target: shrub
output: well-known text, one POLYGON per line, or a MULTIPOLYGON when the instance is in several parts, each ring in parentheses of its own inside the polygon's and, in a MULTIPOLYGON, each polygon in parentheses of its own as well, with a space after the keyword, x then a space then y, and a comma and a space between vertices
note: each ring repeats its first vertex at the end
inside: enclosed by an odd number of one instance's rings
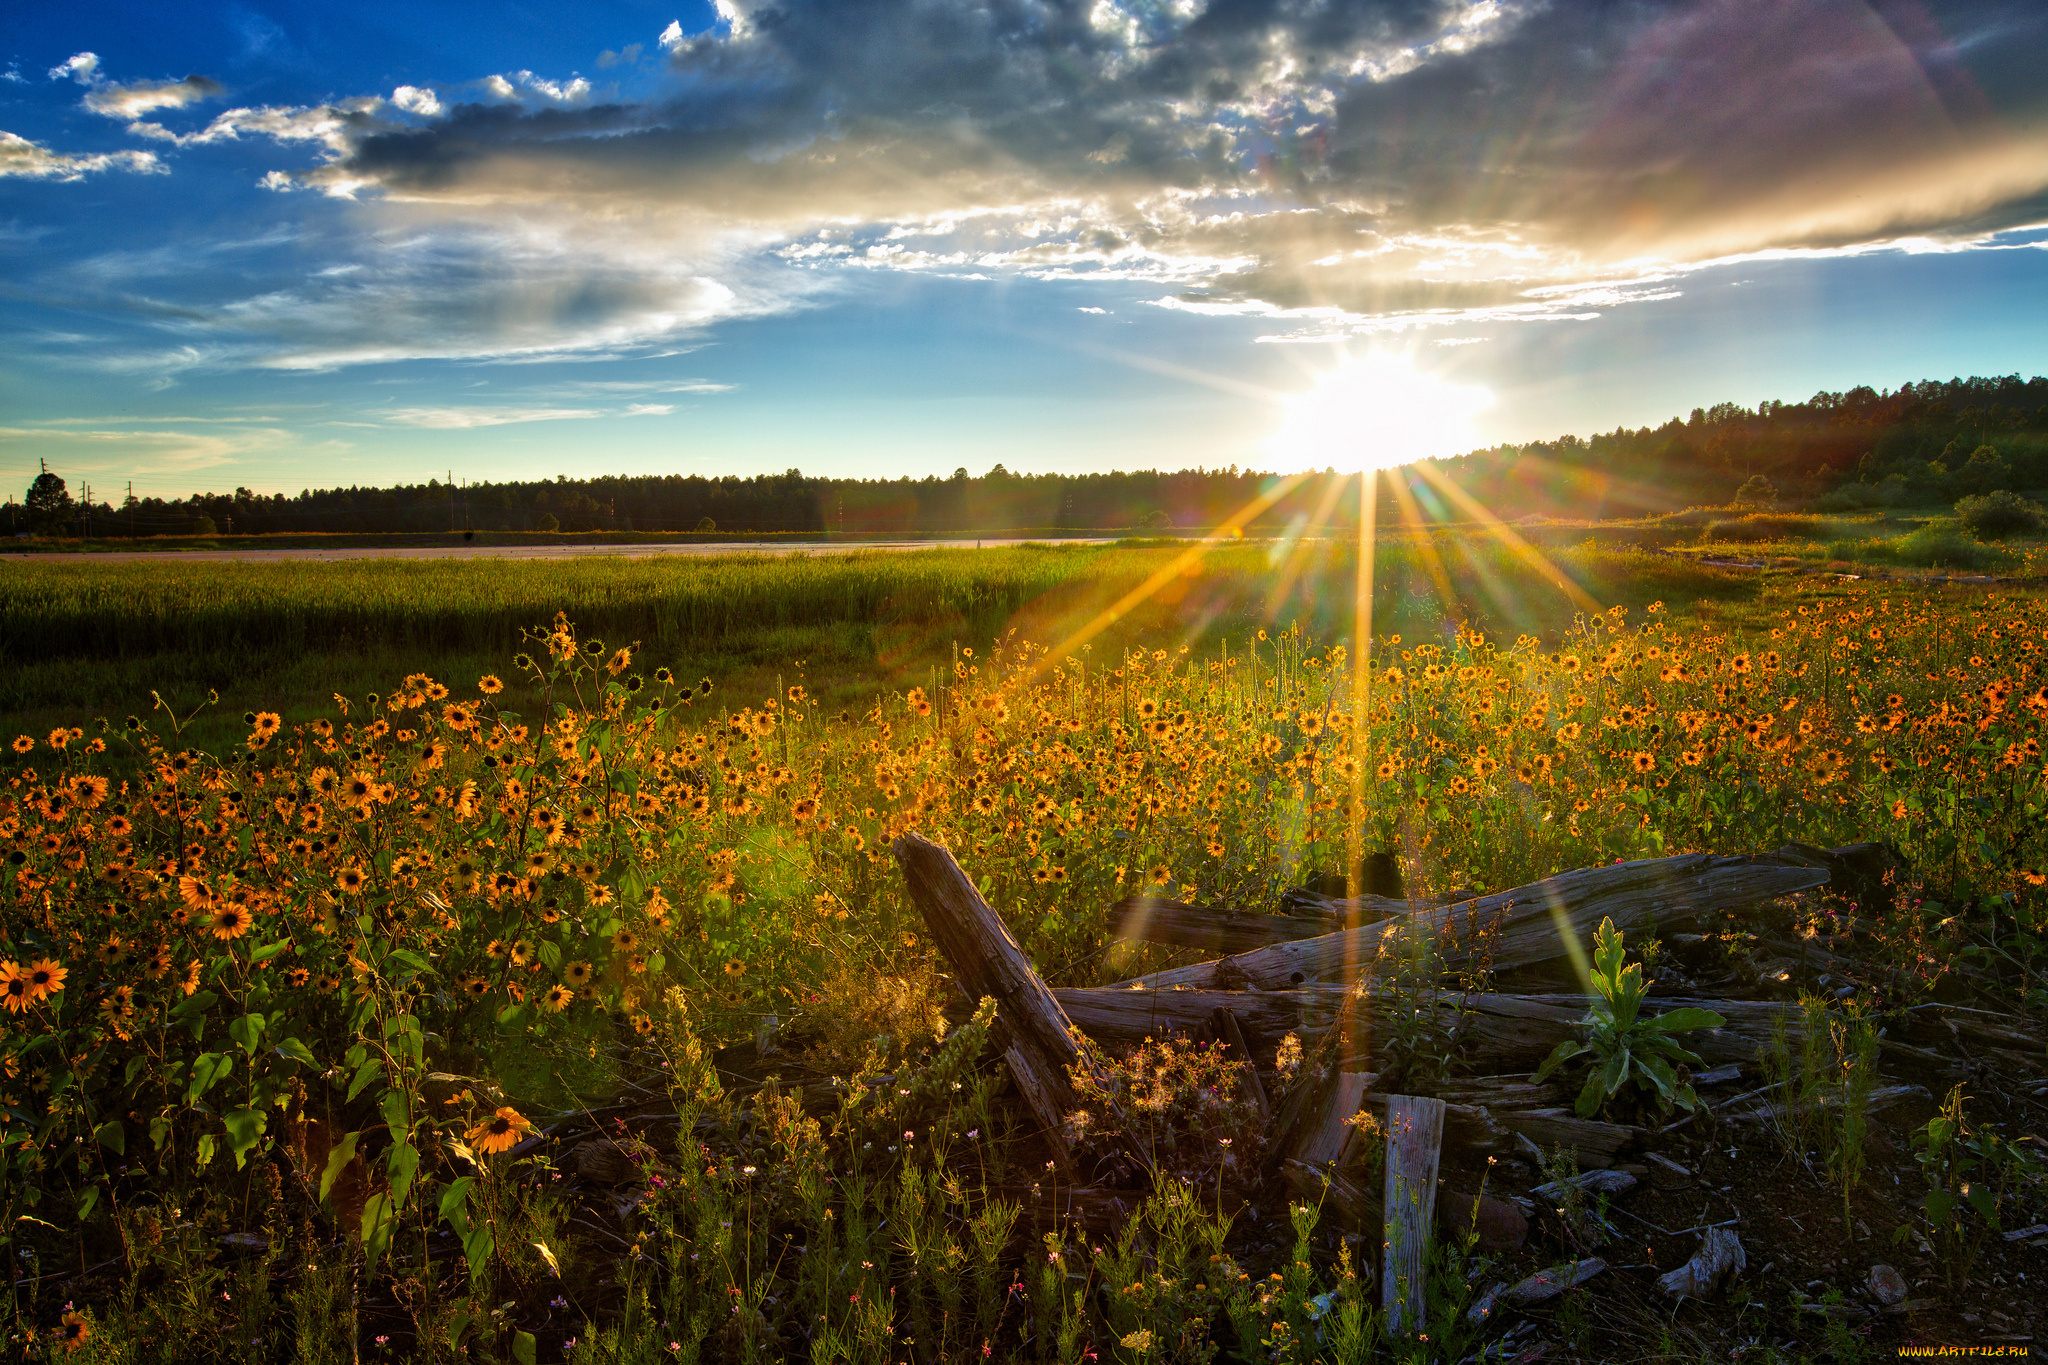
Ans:
POLYGON ((2041 505, 2024 498, 2009 490, 2001 489, 1984 494, 1968 496, 1956 502, 1955 509, 1964 527, 1980 541, 2002 539, 2008 536, 2039 533, 2048 522, 2048 517, 2041 505))
POLYGON ((1705 530, 1708 539, 1748 543, 1801 539, 1817 539, 1821 534, 1824 525, 1814 517, 1764 514, 1711 522, 1705 530))
POLYGON ((1759 474, 1750 476, 1736 491, 1733 501, 1736 506, 1765 506, 1775 503, 1778 497, 1778 490, 1767 478, 1759 474))
POLYGON ((2000 555, 1977 543, 1952 526, 1927 526, 1890 542, 1878 542, 1868 548, 1867 558, 1876 561, 1887 561, 1913 567, 1936 568, 1985 569, 1998 562, 2000 555))

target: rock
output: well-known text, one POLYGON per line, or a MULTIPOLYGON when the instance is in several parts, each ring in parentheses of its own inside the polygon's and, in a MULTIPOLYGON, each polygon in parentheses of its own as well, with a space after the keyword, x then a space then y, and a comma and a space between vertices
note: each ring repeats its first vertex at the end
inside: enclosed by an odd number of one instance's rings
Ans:
POLYGON ((1674 1296, 1706 1297, 1726 1277, 1746 1269, 1746 1255, 1738 1237, 1730 1227, 1708 1228, 1699 1252, 1685 1265, 1660 1277, 1658 1284, 1665 1293, 1674 1296))
POLYGON ((1448 1231, 1459 1237, 1476 1230, 1479 1248, 1490 1251, 1506 1250, 1521 1247, 1526 1239, 1529 1228, 1527 1216, 1510 1201, 1484 1194, 1478 1195, 1444 1191, 1439 1200, 1439 1217, 1448 1231))
POLYGON ((1871 1268, 1867 1281, 1870 1295, 1879 1303, 1888 1307, 1903 1302, 1908 1292, 1908 1285, 1899 1271, 1887 1264, 1879 1263, 1871 1268))
POLYGON ((1502 1296, 1509 1303, 1524 1307, 1547 1300, 1578 1284, 1582 1283, 1605 1270, 1608 1264, 1600 1258, 1586 1258, 1541 1271, 1528 1277, 1506 1290, 1502 1296))
POLYGON ((1569 1184, 1588 1194, 1618 1195, 1632 1188, 1638 1183, 1635 1176, 1620 1168, 1606 1168, 1582 1172, 1565 1182, 1550 1182, 1532 1189, 1531 1194, 1552 1203, 1561 1203, 1565 1196, 1565 1185, 1569 1184))

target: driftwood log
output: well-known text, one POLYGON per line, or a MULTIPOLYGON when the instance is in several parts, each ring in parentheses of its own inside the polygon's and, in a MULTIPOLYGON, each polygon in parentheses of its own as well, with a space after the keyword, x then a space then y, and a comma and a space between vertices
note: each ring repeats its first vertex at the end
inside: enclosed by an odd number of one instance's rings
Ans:
POLYGON ((1496 972, 1508 972, 1564 959, 1582 960, 1587 936, 1605 918, 1624 930, 1671 919, 1703 917, 1829 883, 1828 869, 1759 858, 1690 854, 1566 872, 1530 885, 1450 905, 1425 907, 1392 919, 1303 940, 1276 944, 1213 961, 1153 973, 1123 984, 1161 989, 1174 986, 1283 990, 1311 982, 1360 981, 1383 953, 1398 950, 1403 933, 1429 933, 1437 938, 1441 965, 1455 966, 1483 954, 1496 972))
POLYGON ((1445 1104, 1439 1099, 1402 1095, 1388 1096, 1387 1137, 1383 1200, 1384 1220, 1382 1299, 1389 1334, 1399 1337, 1427 1326, 1427 1258, 1436 1205, 1436 1187, 1444 1130, 1445 1104))
MULTIPOLYGON (((1148 1038, 1213 1036, 1215 1010, 1229 1009, 1259 1064, 1270 1067, 1273 1048, 1288 1032, 1308 1036, 1327 1028, 1346 999, 1360 994, 1352 987, 1315 984, 1274 991, 1222 991, 1201 989, 1057 988, 1051 992, 1073 1023, 1092 1039, 1110 1047, 1127 1047, 1148 1038)), ((1446 992, 1435 995, 1435 1006, 1458 1048, 1505 1071, 1532 1068, 1587 1015, 1592 996, 1446 992)), ((1800 1035, 1800 1011, 1795 1004, 1651 996, 1643 1006, 1650 1014, 1690 1005, 1713 1009, 1729 1021, 1719 1031, 1685 1034, 1685 1044, 1711 1064, 1754 1061, 1782 1019, 1793 1039, 1800 1035)), ((1386 1006, 1378 995, 1362 996, 1364 1018, 1353 1031, 1361 1045, 1380 1035, 1376 1016, 1386 1006)), ((1371 1069, 1366 1052, 1353 1048, 1340 1059, 1359 1070, 1371 1069)))
MULTIPOLYGON (((995 999, 1004 1053, 1019 1092, 1061 1165, 1071 1169, 1074 1160, 1063 1130, 1065 1117, 1079 1106, 1068 1069, 1084 1060, 1071 1021, 996 914, 947 850, 915 833, 904 834, 893 847, 912 899, 970 999, 995 999)), ((1150 1157, 1135 1140, 1125 1144, 1140 1168, 1151 1171, 1150 1157)))

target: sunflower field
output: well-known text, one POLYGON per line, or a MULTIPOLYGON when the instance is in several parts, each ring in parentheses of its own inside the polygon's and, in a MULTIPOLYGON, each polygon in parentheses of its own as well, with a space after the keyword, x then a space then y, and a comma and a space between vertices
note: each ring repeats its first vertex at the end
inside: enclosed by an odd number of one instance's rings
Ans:
POLYGON ((1670 853, 1878 839, 1894 844, 1921 882, 1890 934, 1899 969, 1932 979, 1953 952, 2001 954, 2023 965, 2028 1011, 2048 1005, 2036 958, 2048 854, 2048 610, 2036 599, 1852 585, 1739 634, 1653 605, 1582 615, 1558 636, 1492 640, 1470 630, 1346 646, 1275 628, 1203 645, 1065 649, 1006 635, 857 714, 827 708, 794 667, 772 695, 735 698, 652 665, 638 646, 583 637, 565 614, 533 630, 502 678, 408 677, 303 724, 252 711, 239 750, 208 754, 139 717, 17 737, 0 813, 0 1232, 16 1271, 7 1331, 22 1350, 84 1359, 357 1358, 356 1351, 468 1359, 884 1359, 915 1338, 928 1358, 1203 1359, 1201 1322, 1242 1319, 1272 1359, 1346 1358, 1369 1325, 1348 1261, 1253 1278, 1228 1264, 1214 1219, 1169 1190, 1136 1220, 1196 1269, 1130 1279, 1134 1245, 1046 1243, 1018 1261, 1002 1187, 1015 1148, 973 1058, 988 1026, 945 1001, 938 962, 889 852, 912 829, 948 845, 1050 983, 1099 985, 1181 958, 1112 940, 1108 907, 1139 888, 1259 910, 1365 848, 1398 850, 1415 890, 1515 886, 1566 868, 1670 853), (680 1128, 627 1154, 653 1175, 644 1229, 593 1277, 524 1141, 553 1115, 650 1092, 672 1095, 680 1128), (847 1078, 826 1119, 769 1089, 736 1110, 709 1059, 724 1044, 798 1039, 847 1078), (1103 1308, 1091 1284, 1134 1283, 1103 1308))

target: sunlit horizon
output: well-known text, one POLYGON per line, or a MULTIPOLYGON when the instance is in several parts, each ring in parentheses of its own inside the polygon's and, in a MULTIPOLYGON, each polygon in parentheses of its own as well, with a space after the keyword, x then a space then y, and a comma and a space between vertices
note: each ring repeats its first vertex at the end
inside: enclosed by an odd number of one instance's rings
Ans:
POLYGON ((1311 388, 1284 401, 1281 420, 1263 447, 1281 471, 1333 468, 1342 473, 1389 469, 1423 460, 1447 458, 1468 452, 1483 443, 1477 436, 1474 417, 1493 403, 1493 393, 1482 386, 1456 384, 1418 368, 1410 352, 1378 351, 1345 356, 1318 377, 1311 388))

